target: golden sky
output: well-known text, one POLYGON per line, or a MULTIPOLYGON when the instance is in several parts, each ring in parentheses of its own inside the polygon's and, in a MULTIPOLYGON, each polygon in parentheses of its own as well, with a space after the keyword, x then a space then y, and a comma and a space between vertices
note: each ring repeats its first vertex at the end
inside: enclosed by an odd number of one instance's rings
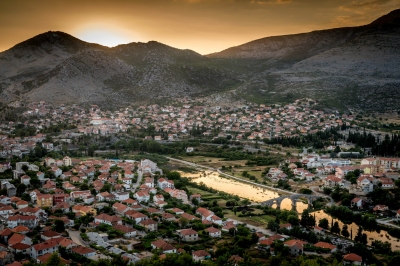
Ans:
POLYGON ((49 30, 65 32, 86 41, 99 43, 110 46, 122 43, 135 42, 145 42, 153 40, 181 49, 190 49, 202 54, 212 53, 256 39, 269 36, 290 34, 337 27, 364 25, 385 14, 400 7, 400 0, 0 0, 0 51, 5 50, 22 41, 49 30))

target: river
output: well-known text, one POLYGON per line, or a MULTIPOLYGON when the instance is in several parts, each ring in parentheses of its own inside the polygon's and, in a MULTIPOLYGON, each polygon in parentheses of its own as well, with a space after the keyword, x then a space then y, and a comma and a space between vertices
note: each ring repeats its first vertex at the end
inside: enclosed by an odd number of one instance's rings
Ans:
MULTIPOLYGON (((206 171, 201 173, 191 173, 181 172, 181 175, 188 178, 197 183, 203 183, 209 187, 234 195, 238 195, 239 197, 248 199, 255 202, 261 202, 281 196, 276 192, 227 178, 221 177, 216 173, 211 171, 206 171)), ((367 236, 369 245, 374 240, 386 241, 392 244, 392 251, 400 250, 400 243, 399 239, 392 237, 385 231, 382 229, 379 233, 375 231, 363 231, 367 236)), ((343 228, 343 223, 339 220, 334 218, 323 211, 312 212, 316 219, 316 223, 318 224, 319 220, 323 218, 327 218, 330 224, 333 219, 333 222, 338 221, 340 228, 343 228)), ((292 210, 292 203, 290 199, 284 199, 281 204, 280 209, 292 210)), ((296 211, 301 214, 304 210, 308 208, 308 204, 298 201, 296 203, 296 211)), ((349 233, 351 230, 354 238, 357 233, 359 227, 353 223, 348 225, 349 233)), ((272 207, 277 208, 276 203, 272 207)))

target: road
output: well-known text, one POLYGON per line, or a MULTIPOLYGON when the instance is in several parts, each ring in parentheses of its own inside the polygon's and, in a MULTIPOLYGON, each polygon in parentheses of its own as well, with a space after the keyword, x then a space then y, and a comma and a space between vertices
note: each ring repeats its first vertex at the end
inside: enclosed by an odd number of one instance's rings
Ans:
POLYGON ((236 224, 243 224, 251 230, 255 230, 256 232, 260 232, 264 234, 265 235, 271 236, 275 234, 276 233, 268 229, 261 227, 251 225, 246 223, 241 222, 230 218, 226 220, 228 221, 232 221, 236 224))
POLYGON ((396 228, 400 229, 400 226, 395 225, 389 222, 396 220, 395 219, 385 220, 388 218, 384 218, 384 219, 377 220, 376 219, 377 223, 382 224, 387 226, 396 228))
POLYGON ((67 230, 72 241, 77 244, 85 247, 87 247, 90 245, 87 245, 85 241, 84 242, 80 235, 80 231, 67 230))
POLYGON ((311 186, 310 189, 311 189, 314 194, 315 192, 315 194, 325 198, 327 198, 331 201, 326 205, 330 206, 333 206, 335 203, 333 199, 331 197, 324 194, 316 191, 315 189, 319 188, 316 186, 311 186))
POLYGON ((138 181, 134 184, 132 184, 131 189, 132 191, 136 190, 136 189, 140 184, 142 180, 143 176, 143 174, 139 174, 137 180, 138 181))

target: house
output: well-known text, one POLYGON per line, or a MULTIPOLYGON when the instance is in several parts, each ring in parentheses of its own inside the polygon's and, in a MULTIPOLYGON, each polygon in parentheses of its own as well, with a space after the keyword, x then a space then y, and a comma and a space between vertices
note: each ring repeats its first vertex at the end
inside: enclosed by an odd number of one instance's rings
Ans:
POLYGON ((30 231, 29 228, 28 228, 24 226, 18 226, 14 228, 11 231, 15 233, 24 234, 24 235, 28 233, 30 231))
POLYGON ((188 198, 192 201, 194 199, 196 199, 199 204, 201 201, 201 194, 193 194, 188 198))
POLYGON ((32 239, 26 236, 26 235, 14 233, 8 240, 8 245, 10 246, 14 245, 18 243, 22 243, 28 245, 32 245, 32 239))
POLYGON ((141 220, 143 221, 139 222, 139 225, 143 226, 146 230, 147 231, 151 232, 159 230, 158 229, 158 223, 151 219, 147 219, 145 220, 141 220))
POLYGON ((46 231, 41 234, 41 238, 45 241, 55 238, 60 238, 61 236, 60 234, 54 231, 48 230, 46 231))
POLYGON ((47 192, 52 191, 56 189, 56 184, 55 182, 51 180, 47 180, 45 184, 42 186, 43 190, 47 192))
POLYGON ((150 196, 148 192, 144 191, 139 191, 135 193, 134 196, 139 202, 148 202, 150 200, 150 196))
POLYGON ((365 203, 365 201, 363 199, 359 198, 355 198, 351 200, 351 205, 352 209, 354 207, 358 209, 362 209, 364 207, 365 203))
POLYGON ((384 189, 389 189, 394 188, 394 181, 390 178, 386 178, 382 177, 377 180, 383 185, 381 187, 384 189))
POLYGON ((174 221, 176 220, 175 216, 170 213, 166 212, 162 214, 162 220, 167 221, 174 221))
POLYGON ((10 205, 11 203, 11 199, 9 197, 2 195, 0 197, 0 203, 6 205, 10 205))
POLYGON ((204 231, 209 233, 209 236, 213 238, 217 238, 221 237, 221 230, 217 228, 213 227, 208 227, 210 228, 206 228, 204 231))
MULTIPOLYGON (((20 209, 28 207, 29 204, 27 204, 29 203, 23 200, 20 200, 22 201, 18 201, 16 204, 16 206, 19 210, 20 209)), ((0 209, 1 211, 1 207, 0 209)))
POLYGON ((53 206, 53 211, 60 210, 62 210, 63 213, 65 213, 69 212, 69 208, 70 208, 68 203, 64 202, 62 203, 58 203, 53 206))
POLYGON ((376 205, 373 209, 373 211, 377 213, 381 213, 384 212, 389 211, 389 207, 385 205, 381 205, 380 204, 376 205))
POLYGON ((72 161, 70 157, 66 156, 63 158, 63 165, 66 166, 71 166, 72 165, 72 161))
POLYGON ((26 216, 22 215, 16 215, 14 216, 9 216, 7 220, 7 227, 12 229, 20 225, 26 226, 27 228, 31 229, 35 228, 38 224, 39 220, 38 217, 37 217, 33 215, 26 216))
POLYGON ((95 255, 96 255, 96 250, 82 246, 78 246, 71 249, 71 252, 78 254, 85 257, 91 257, 95 255))
POLYGON ((88 214, 97 215, 97 210, 89 206, 78 205, 74 205, 72 208, 72 212, 81 214, 80 215, 80 216, 84 216, 88 214))
POLYGON ((131 209, 126 205, 118 202, 117 202, 112 205, 112 209, 118 214, 122 214, 127 211, 131 209))
POLYGON ((44 255, 48 253, 54 253, 59 250, 58 249, 59 245, 56 241, 52 240, 49 240, 42 243, 39 243, 32 246, 30 250, 30 256, 35 259, 36 259, 40 256, 44 255))
POLYGON ((65 203, 69 202, 69 198, 70 198, 68 194, 61 193, 63 194, 54 194, 53 197, 53 204, 64 203, 65 203))
POLYGON ((333 253, 337 251, 337 247, 336 246, 326 242, 322 242, 320 241, 313 245, 316 247, 325 249, 329 249, 331 253, 333 253))
POLYGON ((193 242, 198 240, 198 234, 195 230, 191 229, 180 229, 182 230, 177 230, 177 232, 181 240, 185 242, 193 242))
POLYGON ((175 213, 175 215, 181 215, 185 212, 184 211, 178 208, 174 208, 166 210, 169 211, 173 213, 175 213))
POLYGON ((362 265, 362 257, 354 253, 350 253, 343 256, 343 265, 362 265))
POLYGON ((73 201, 77 199, 82 199, 82 200, 88 196, 91 196, 91 192, 89 190, 86 190, 82 191, 76 191, 70 192, 70 199, 73 201))
POLYGON ((154 178, 146 177, 145 180, 144 184, 150 188, 154 188, 154 178))
POLYGON ((233 264, 233 266, 237 266, 242 262, 243 262, 244 259, 238 255, 232 255, 228 260, 229 263, 233 264))
POLYGON ((192 257, 195 262, 200 262, 206 259, 210 259, 211 257, 211 256, 207 251, 203 250, 196 250, 198 251, 193 251, 192 253, 192 257))
POLYGON ((26 255, 30 255, 30 251, 31 245, 21 243, 17 243, 13 245, 9 245, 10 249, 13 253, 18 253, 26 255))
POLYGON ((202 215, 201 216, 203 221, 204 220, 208 220, 212 218, 210 217, 214 215, 214 213, 213 212, 205 208, 201 207, 200 207, 196 210, 196 214, 202 215))
POLYGON ((165 188, 169 188, 173 189, 175 188, 174 186, 174 182, 172 180, 168 180, 164 178, 159 178, 157 182, 160 189, 161 188, 163 191, 165 188))
POLYGON ((1 251, 0 252, 0 265, 5 265, 13 262, 14 260, 14 255, 10 252, 3 250, 1 251))
POLYGON ((287 228, 285 229, 291 230, 292 229, 292 225, 289 223, 285 223, 287 224, 282 224, 280 225, 280 229, 287 228))
POLYGON ((133 220, 135 220, 136 224, 139 224, 140 222, 145 220, 148 219, 148 216, 142 213, 138 212, 132 214, 128 214, 128 212, 126 213, 128 217, 129 217, 133 220))
POLYGON ((158 194, 154 196, 153 199, 154 203, 161 202, 159 201, 164 201, 164 196, 160 194, 158 194))
POLYGON ((177 251, 175 247, 174 247, 170 244, 166 242, 162 239, 160 239, 153 242, 151 242, 151 245, 152 249, 161 249, 164 254, 169 253, 176 253, 177 251))
POLYGON ((114 225, 113 228, 120 231, 124 233, 124 237, 126 238, 130 238, 136 236, 138 231, 133 228, 125 225, 114 225))
POLYGON ((49 194, 40 194, 38 195, 37 196, 37 204, 40 208, 45 207, 52 207, 53 205, 53 195, 49 194))
POLYGON ((97 223, 104 223, 109 225, 113 225, 122 224, 122 219, 120 217, 113 215, 114 216, 107 215, 109 214, 102 213, 102 214, 95 216, 95 218, 94 222, 97 223))
POLYGON ((68 181, 64 182, 63 183, 62 188, 68 190, 75 190, 73 189, 77 188, 68 181))
POLYGON ((129 199, 129 192, 117 192, 112 194, 115 196, 115 200, 120 201, 121 201, 129 199))
POLYGON ((22 177, 21 175, 21 183, 27 186, 31 184, 30 183, 31 178, 27 175, 23 175, 22 177))
POLYGON ((221 218, 215 215, 213 215, 208 219, 207 220, 209 221, 216 224, 221 225, 222 225, 223 222, 221 218))
POLYGON ((324 182, 324 185, 328 187, 332 187, 339 186, 343 185, 343 179, 338 177, 334 175, 329 175, 325 178, 324 182))
POLYGON ((122 203, 126 203, 128 207, 129 206, 135 205, 139 202, 136 200, 134 200, 130 198, 127 199, 120 202, 122 203))
POLYGON ((52 166, 50 171, 53 173, 56 178, 62 175, 62 170, 56 166, 52 166))
POLYGON ((321 227, 317 226, 314 226, 314 230, 313 228, 314 233, 316 233, 318 235, 325 235, 325 229, 321 227))
POLYGON ((12 197, 16 195, 16 189, 14 185, 7 181, 2 181, 1 184, 1 189, 5 189, 7 191, 7 195, 8 197, 12 197))
POLYGON ((285 242, 284 241, 284 246, 286 246, 289 248, 291 256, 292 255, 297 256, 303 254, 303 246, 308 243, 305 242, 300 240, 293 239, 285 242))

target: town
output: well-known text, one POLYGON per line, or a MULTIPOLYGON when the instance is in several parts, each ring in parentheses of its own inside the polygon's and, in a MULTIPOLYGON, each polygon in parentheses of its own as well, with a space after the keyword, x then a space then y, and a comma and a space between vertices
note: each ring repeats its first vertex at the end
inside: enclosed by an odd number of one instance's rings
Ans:
POLYGON ((285 106, 271 106, 248 104, 237 107, 194 105, 189 99, 181 99, 180 107, 151 105, 147 107, 125 108, 118 111, 102 111, 95 104, 86 109, 77 105, 54 107, 44 102, 29 104, 20 116, 16 115, 12 120, 2 122, 0 175, 1 181, 0 212, 1 265, 46 264, 52 261, 72 265, 94 265, 106 261, 116 264, 150 265, 156 261, 181 261, 182 265, 257 265, 306 262, 321 265, 353 264, 358 265, 397 265, 400 259, 398 241, 400 237, 399 158, 369 155, 373 150, 348 141, 346 137, 318 139, 324 141, 320 148, 293 146, 289 143, 273 143, 274 138, 284 140, 358 125, 355 116, 335 112, 331 114, 313 109, 315 102, 309 99, 302 99, 285 106), (248 185, 250 190, 239 196, 225 191, 223 186, 218 188, 185 176, 190 174, 241 183, 248 185), (267 200, 249 200, 254 188, 278 193, 267 200), (181 143, 180 152, 174 155, 172 148, 181 143), (284 207, 282 201, 288 199, 292 202, 289 208, 284 207), (163 155, 159 155, 155 147, 163 147, 163 155))

